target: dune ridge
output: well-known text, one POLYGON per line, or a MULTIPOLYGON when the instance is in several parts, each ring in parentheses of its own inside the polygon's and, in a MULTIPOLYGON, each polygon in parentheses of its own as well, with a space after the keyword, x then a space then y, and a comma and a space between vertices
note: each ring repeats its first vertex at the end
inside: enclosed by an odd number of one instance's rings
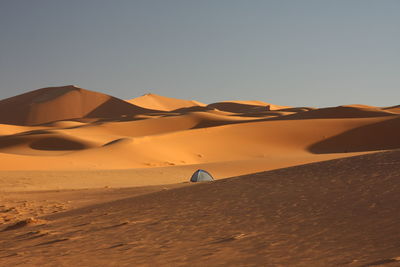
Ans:
POLYGON ((207 107, 224 111, 239 113, 253 112, 268 111, 281 110, 279 109, 291 108, 288 106, 284 106, 276 105, 268 103, 261 101, 248 101, 235 100, 231 101, 226 101, 213 103, 208 105, 207 107))
POLYGON ((400 170, 400 114, 398 106, 378 107, 357 104, 323 108, 282 106, 260 101, 233 100, 207 104, 194 101, 149 94, 126 101, 115 97, 69 85, 44 88, 0 101, 0 265, 11 266, 130 266, 134 265, 181 266, 229 265, 252 266, 372 266, 399 264, 398 237, 399 207, 398 203, 400 170), (214 176, 216 182, 201 184, 188 183, 190 176, 196 169, 205 169, 214 176))
MULTIPOLYGON (((274 105, 260 101, 226 101, 206 105, 198 102, 171 98, 150 94, 135 98, 129 103, 114 97, 73 86, 41 88, 40 89, 0 101, 0 110, 8 110, 0 114, 0 149, 1 171, 48 170, 60 171, 73 170, 86 171, 168 167, 176 167, 189 165, 226 164, 230 162, 257 162, 248 167, 248 172, 255 171, 254 166, 264 166, 265 170, 277 167, 286 167, 292 164, 310 162, 344 156, 348 153, 359 153, 400 148, 397 136, 400 123, 398 114, 389 109, 362 105, 351 105, 323 108, 291 107, 274 105)), ((226 173, 221 173, 221 177, 226 177, 226 173)))
POLYGON ((21 125, 35 125, 64 120, 92 118, 92 119, 101 118, 117 118, 123 116, 133 115, 152 112, 150 110, 130 104, 122 100, 108 95, 87 90, 69 84, 68 86, 43 88, 20 95, 6 99, 0 101, 0 123, 4 124, 21 125))
POLYGON ((126 100, 127 102, 143 108, 152 109, 162 111, 172 111, 186 108, 199 107, 204 107, 206 104, 193 100, 186 100, 167 97, 155 94, 150 93, 128 100, 126 100))

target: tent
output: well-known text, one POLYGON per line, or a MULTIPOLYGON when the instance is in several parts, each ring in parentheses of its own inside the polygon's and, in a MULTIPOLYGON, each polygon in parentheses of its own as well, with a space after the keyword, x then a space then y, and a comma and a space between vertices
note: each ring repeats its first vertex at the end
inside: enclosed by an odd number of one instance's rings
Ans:
POLYGON ((193 182, 199 182, 214 181, 214 179, 211 174, 204 170, 203 170, 200 169, 193 173, 193 175, 191 177, 190 181, 193 182))

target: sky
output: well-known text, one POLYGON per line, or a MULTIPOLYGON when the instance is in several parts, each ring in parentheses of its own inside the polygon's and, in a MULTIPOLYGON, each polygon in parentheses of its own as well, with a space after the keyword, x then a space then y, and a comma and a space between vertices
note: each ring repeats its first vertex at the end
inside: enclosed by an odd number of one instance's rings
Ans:
POLYGON ((345 104, 363 104, 379 106, 400 105, 400 1, 392 0, 171 0, 0 0, 0 99, 9 97, 39 88, 73 84, 80 87, 109 94, 124 99, 130 99, 150 92, 175 98, 194 99, 207 103, 225 100, 259 100, 276 104, 298 106, 333 106, 345 104))

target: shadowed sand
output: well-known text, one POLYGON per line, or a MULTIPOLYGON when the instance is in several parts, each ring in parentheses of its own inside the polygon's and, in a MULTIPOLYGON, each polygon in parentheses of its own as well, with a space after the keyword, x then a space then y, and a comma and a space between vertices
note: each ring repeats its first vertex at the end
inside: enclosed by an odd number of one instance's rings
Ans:
POLYGON ((396 181, 399 177, 400 117, 399 106, 381 107, 354 105, 323 108, 280 106, 261 101, 224 101, 207 105, 193 100, 184 100, 149 94, 128 101, 73 86, 43 88, 0 101, 0 232, 0 265, 89 266, 178 265, 307 266, 370 266, 398 264, 400 253, 396 248, 399 209, 394 196, 399 193, 396 181), (210 184, 192 185, 187 182, 192 173, 200 168, 210 171, 218 181, 210 184))
POLYGON ((175 266, 180 265, 202 266, 206 265, 275 266, 372 266, 376 263, 396 263, 399 258, 398 241, 400 237, 398 226, 400 205, 397 200, 400 192, 400 155, 399 151, 394 151, 316 163, 222 180, 212 183, 189 185, 176 189, 166 188, 162 191, 86 207, 43 217, 41 224, 31 224, 2 231, 0 240, 2 262, 7 265, 18 263, 49 266, 57 265, 104 266, 157 265, 175 266))

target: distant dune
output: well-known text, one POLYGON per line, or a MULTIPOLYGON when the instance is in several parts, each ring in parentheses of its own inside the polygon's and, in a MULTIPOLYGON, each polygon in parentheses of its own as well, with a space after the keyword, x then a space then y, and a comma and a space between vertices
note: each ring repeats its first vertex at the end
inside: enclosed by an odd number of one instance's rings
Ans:
POLYGON ((117 119, 122 116, 133 115, 152 112, 150 110, 133 105, 114 97, 100 93, 90 91, 70 85, 69 86, 44 88, 0 101, 0 123, 18 125, 35 125, 64 120, 94 118, 110 118, 117 119))
POLYGON ((382 109, 375 107, 366 106, 360 105, 346 105, 343 106, 324 108, 308 110, 305 112, 293 114, 291 116, 287 116, 286 119, 318 119, 341 118, 360 118, 375 117, 392 116, 396 114, 388 109, 382 109))
POLYGON ((267 103, 260 101, 226 101, 222 102, 219 102, 208 105, 209 108, 214 108, 222 111, 226 111, 230 112, 239 113, 263 111, 267 111, 278 110, 286 108, 290 108, 287 106, 281 106, 267 103))
POLYGON ((395 113, 400 114, 400 105, 396 105, 398 106, 387 107, 383 108, 383 110, 395 113))
POLYGON ((130 103, 114 97, 71 86, 38 89, 34 91, 0 101, 0 121, 3 123, 0 128, 0 170, 24 171, 29 170, 64 170, 128 169, 161 167, 211 164, 220 177, 232 175, 232 167, 227 172, 217 166, 236 161, 240 173, 264 170, 344 156, 350 152, 358 153, 399 148, 398 134, 400 125, 399 114, 393 111, 396 107, 382 108, 360 105, 352 105, 316 109, 304 107, 298 108, 275 105, 260 101, 226 101, 207 105, 197 102, 149 94, 133 99, 130 103), (246 169, 239 162, 248 162, 246 169))
POLYGON ((171 98, 150 93, 145 95, 126 101, 137 106, 144 108, 157 110, 162 111, 172 111, 181 109, 185 108, 196 107, 202 107, 206 105, 198 101, 190 100, 186 100, 171 98))
POLYGON ((398 264, 400 255, 396 249, 399 209, 395 197, 398 193, 400 134, 400 106, 378 107, 355 104, 323 108, 282 106, 260 101, 236 100, 205 104, 192 100, 185 100, 150 94, 126 100, 72 86, 39 89, 0 101, 0 224, 0 265, 81 266, 183 265, 304 266, 377 266, 382 263, 398 264), (198 169, 207 169, 218 182, 191 186, 188 182, 191 174, 198 169))

